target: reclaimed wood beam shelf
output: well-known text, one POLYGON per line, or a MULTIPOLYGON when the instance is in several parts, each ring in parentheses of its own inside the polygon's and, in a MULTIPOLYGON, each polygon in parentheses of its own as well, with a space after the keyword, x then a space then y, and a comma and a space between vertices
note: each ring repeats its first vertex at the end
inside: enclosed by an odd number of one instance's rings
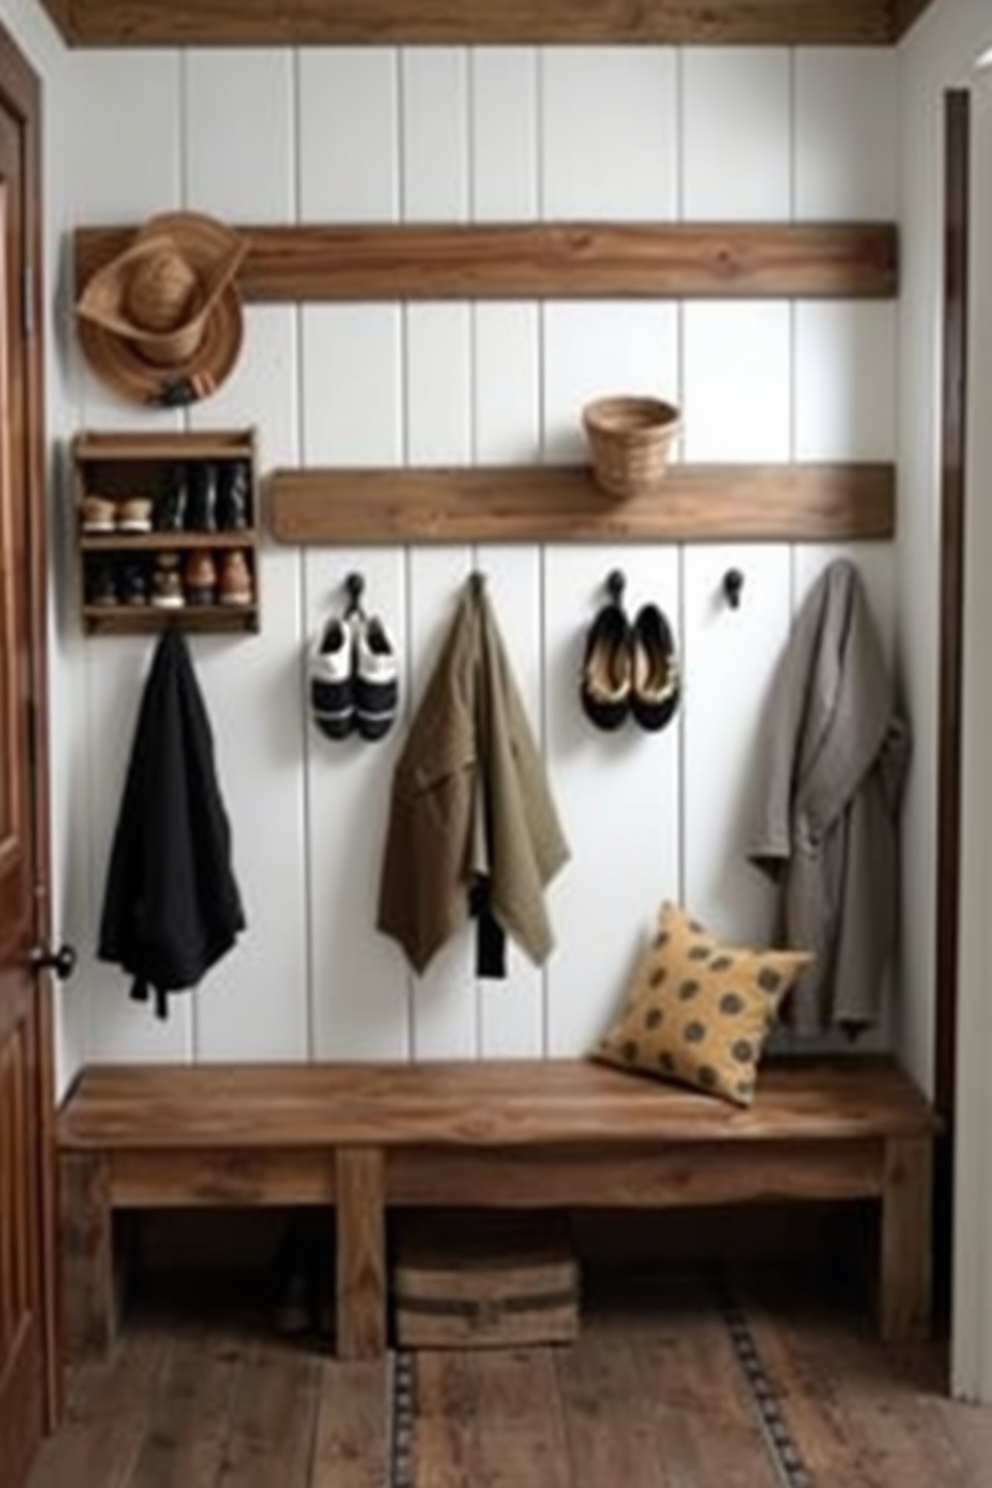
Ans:
MULTIPOLYGON (((898 231, 892 223, 756 224, 572 224, 322 226, 318 225, 241 226, 251 245, 238 277, 238 289, 245 301, 269 303, 575 297, 675 297, 708 299, 725 297, 892 298, 898 289, 898 231)), ((127 247, 136 227, 81 227, 75 234, 75 282, 82 288, 94 271, 127 247)))
POLYGON ((537 7, 528 0, 498 0, 486 5, 463 6, 444 0, 357 0, 346 7, 335 0, 286 0, 277 6, 266 0, 182 0, 42 0, 69 45, 119 47, 149 46, 462 45, 614 44, 723 45, 884 45, 896 42, 929 0, 749 0, 599 0, 545 0, 537 7))
POLYGON ((587 466, 348 469, 281 469, 270 475, 267 504, 271 534, 288 544, 349 545, 408 542, 744 541, 751 540, 839 541, 892 538, 895 528, 895 467, 886 463, 759 465, 671 465, 656 493, 618 501, 596 485, 587 466))

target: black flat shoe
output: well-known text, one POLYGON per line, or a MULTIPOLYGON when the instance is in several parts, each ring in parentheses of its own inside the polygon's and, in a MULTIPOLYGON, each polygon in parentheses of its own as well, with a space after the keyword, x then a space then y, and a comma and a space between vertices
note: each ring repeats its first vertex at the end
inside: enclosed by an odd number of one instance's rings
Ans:
POLYGON ((630 626, 624 611, 619 605, 610 602, 600 610, 591 627, 587 638, 580 682, 580 700, 586 716, 600 729, 612 732, 623 724, 630 710, 633 660, 630 626))
POLYGON ((678 706, 680 694, 680 677, 671 628, 662 611, 655 604, 647 604, 641 608, 634 620, 632 631, 632 681, 630 707, 637 722, 644 730, 659 731, 670 721, 678 706))

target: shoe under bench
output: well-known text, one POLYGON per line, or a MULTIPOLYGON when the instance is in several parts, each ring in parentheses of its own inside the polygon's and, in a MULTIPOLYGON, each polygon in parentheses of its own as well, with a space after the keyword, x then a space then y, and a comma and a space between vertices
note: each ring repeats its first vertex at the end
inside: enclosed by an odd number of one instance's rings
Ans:
POLYGON ((109 1349, 117 1326, 113 1216, 116 1211, 206 1206, 321 1206, 335 1211, 334 1287, 337 1353, 345 1359, 377 1357, 388 1347, 387 1221, 391 1211, 406 1207, 532 1209, 659 1208, 788 1200, 876 1200, 880 1206, 877 1300, 879 1332, 890 1341, 926 1336, 930 1328, 932 1154, 939 1123, 928 1102, 890 1058, 851 1055, 769 1061, 762 1069, 756 1100, 749 1109, 584 1060, 178 1066, 144 1065, 88 1066, 77 1078, 57 1114, 62 1252, 64 1357, 73 1362, 109 1349))

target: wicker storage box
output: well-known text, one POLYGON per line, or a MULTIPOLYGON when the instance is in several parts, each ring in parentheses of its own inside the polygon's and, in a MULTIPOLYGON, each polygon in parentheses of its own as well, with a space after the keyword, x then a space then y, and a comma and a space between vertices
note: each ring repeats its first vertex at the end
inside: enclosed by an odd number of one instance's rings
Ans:
POLYGON ((481 1348, 569 1342, 577 1337, 579 1328, 579 1270, 568 1241, 566 1227, 551 1218, 489 1214, 455 1215, 448 1213, 404 1217, 398 1234, 393 1278, 396 1342, 399 1347, 428 1348, 481 1348))
POLYGON ((617 396, 597 399, 584 407, 582 417, 596 481, 609 494, 620 497, 643 495, 655 489, 665 476, 672 445, 680 427, 679 410, 672 404, 650 397, 617 396))

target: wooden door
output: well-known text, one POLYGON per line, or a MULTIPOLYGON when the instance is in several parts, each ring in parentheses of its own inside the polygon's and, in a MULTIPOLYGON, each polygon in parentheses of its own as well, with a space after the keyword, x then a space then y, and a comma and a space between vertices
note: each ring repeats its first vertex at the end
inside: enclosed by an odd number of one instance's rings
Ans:
POLYGON ((37 324, 37 93, 34 79, 5 36, 0 34, 0 1485, 16 1488, 22 1483, 53 1407, 51 1272, 51 1033, 47 975, 37 965, 48 934, 47 775, 43 601, 45 547, 43 486, 40 477, 40 357, 32 327, 37 324))

